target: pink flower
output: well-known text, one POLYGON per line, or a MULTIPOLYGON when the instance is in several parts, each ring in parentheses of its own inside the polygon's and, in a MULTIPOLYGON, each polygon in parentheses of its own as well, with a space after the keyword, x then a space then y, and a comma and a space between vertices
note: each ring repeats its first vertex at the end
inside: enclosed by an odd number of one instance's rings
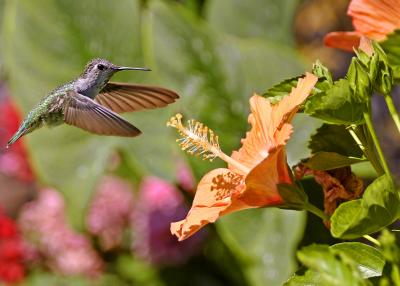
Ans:
POLYGON ((177 179, 179 187, 180 187, 185 191, 189 192, 190 193, 195 193, 196 181, 192 172, 189 165, 184 161, 178 161, 177 166, 177 179))
POLYGON ((133 209, 133 198, 132 187, 124 181, 116 177, 108 176, 102 179, 98 187, 90 207, 87 219, 87 226, 90 233, 99 237, 100 246, 106 251, 112 249, 121 245, 124 229, 129 223, 130 215, 133 209))
POLYGON ((140 193, 132 217, 132 226, 134 230, 134 234, 133 249, 136 254, 146 260, 156 265, 167 265, 183 263, 190 257, 195 254, 204 238, 201 234, 195 238, 180 243, 170 235, 170 222, 184 217, 188 209, 184 202, 182 197, 176 187, 161 179, 154 177, 148 177, 143 182, 140 189, 140 193))
POLYGON ((66 224, 64 200, 58 192, 51 189, 39 190, 39 196, 36 200, 25 205, 20 214, 19 222, 22 230, 25 236, 45 260, 47 266, 57 272, 67 275, 83 275, 94 276, 100 273, 103 266, 103 262, 92 247, 87 237, 74 231, 66 224))

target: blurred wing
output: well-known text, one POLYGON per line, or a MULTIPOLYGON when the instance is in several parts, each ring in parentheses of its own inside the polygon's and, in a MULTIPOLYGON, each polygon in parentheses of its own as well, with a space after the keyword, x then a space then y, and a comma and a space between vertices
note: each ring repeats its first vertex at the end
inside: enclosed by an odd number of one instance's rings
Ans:
POLYGON ((93 100, 98 103, 117 113, 137 111, 145 109, 151 109, 163 107, 174 102, 179 98, 178 94, 171 90, 155 86, 138 85, 132 84, 109 82, 93 100))
POLYGON ((95 134, 104 135, 111 135, 129 137, 133 137, 141 134, 140 130, 122 118, 117 114, 98 104, 91 99, 75 92, 71 92, 70 96, 70 100, 64 110, 64 119, 65 123, 75 126, 95 134))

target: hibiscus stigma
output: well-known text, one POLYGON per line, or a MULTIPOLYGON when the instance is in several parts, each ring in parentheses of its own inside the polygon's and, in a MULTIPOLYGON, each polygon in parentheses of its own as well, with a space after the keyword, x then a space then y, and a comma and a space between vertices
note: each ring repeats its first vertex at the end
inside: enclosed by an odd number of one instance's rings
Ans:
POLYGON ((176 140, 180 146, 182 150, 192 155, 202 156, 204 160, 208 160, 213 161, 217 157, 246 173, 247 173, 251 170, 231 157, 225 154, 221 149, 219 143, 219 137, 214 132, 214 131, 202 123, 193 119, 187 121, 188 128, 182 124, 182 114, 178 113, 167 122, 167 126, 176 128, 181 137, 176 140))

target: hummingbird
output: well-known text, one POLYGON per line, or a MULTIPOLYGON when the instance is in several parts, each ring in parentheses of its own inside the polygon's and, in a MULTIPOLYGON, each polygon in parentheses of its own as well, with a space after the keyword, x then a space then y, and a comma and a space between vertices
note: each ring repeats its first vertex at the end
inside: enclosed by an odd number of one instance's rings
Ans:
POLYGON ((112 76, 119 71, 134 70, 151 71, 147 68, 118 66, 105 59, 97 58, 88 62, 83 72, 79 77, 56 88, 46 96, 31 110, 7 144, 7 148, 23 136, 45 125, 50 126, 56 126, 65 123, 82 129, 94 134, 131 137, 140 135, 141 131, 133 125, 121 117, 119 113, 164 107, 180 98, 176 92, 162 87, 116 82, 109 82, 112 76))

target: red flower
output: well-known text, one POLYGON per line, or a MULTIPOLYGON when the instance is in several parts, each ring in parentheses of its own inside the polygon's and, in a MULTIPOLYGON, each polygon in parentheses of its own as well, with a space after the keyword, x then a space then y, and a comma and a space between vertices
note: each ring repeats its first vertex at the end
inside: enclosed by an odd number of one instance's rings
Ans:
MULTIPOLYGON (((1 152, 0 155, 0 172, 7 175, 18 178, 18 179, 29 182, 33 181, 34 177, 32 170, 30 166, 26 149, 21 140, 18 140, 11 148, 1 152)), ((4 148, 8 140, 15 132, 18 128, 21 121, 21 117, 16 106, 8 96, 0 96, 0 119, 1 124, 0 135, 0 148, 4 148)), ((0 95, 2 92, 0 86, 0 95)))
POLYGON ((23 262, 24 256, 23 249, 23 245, 18 232, 15 222, 0 212, 0 281, 8 283, 15 283, 21 281, 24 277, 24 267, 23 262))

